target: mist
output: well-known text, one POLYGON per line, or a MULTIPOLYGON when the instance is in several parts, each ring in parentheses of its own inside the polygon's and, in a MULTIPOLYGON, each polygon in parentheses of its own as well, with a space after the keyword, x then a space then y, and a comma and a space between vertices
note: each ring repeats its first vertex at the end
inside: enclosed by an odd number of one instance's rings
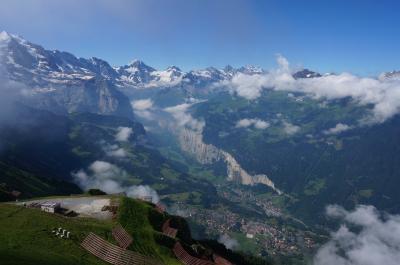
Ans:
POLYGON ((104 161, 100 161, 98 160, 89 165, 87 169, 81 169, 71 174, 75 182, 84 190, 95 189, 99 189, 109 194, 126 193, 128 197, 137 198, 150 198, 153 203, 159 203, 159 197, 156 191, 150 187, 145 185, 128 185, 129 181, 130 175, 123 169, 111 163, 104 161))
POLYGON ((239 246, 239 244, 237 240, 233 238, 226 234, 222 234, 224 235, 220 235, 219 239, 218 237, 218 242, 225 245, 226 248, 229 249, 234 250, 238 248, 239 246))
POLYGON ((400 247, 400 215, 392 215, 380 212, 373 206, 367 205, 361 205, 357 207, 352 211, 348 211, 341 207, 336 205, 327 206, 326 213, 328 217, 337 219, 342 223, 339 229, 331 234, 331 239, 319 249, 314 259, 314 265, 375 265, 380 264, 391 265, 395 265, 399 264, 400 256, 399 245, 400 247))
POLYGON ((224 81, 220 85, 225 86, 231 93, 252 101, 258 99, 262 94, 264 90, 269 89, 280 91, 297 92, 305 94, 315 99, 324 99, 328 100, 341 99, 349 97, 357 104, 361 106, 372 106, 370 112, 365 114, 365 119, 359 122, 366 124, 382 123, 400 112, 400 79, 362 77, 356 76, 346 72, 338 74, 327 74, 320 77, 295 79, 292 75, 293 72, 287 59, 278 54, 277 59, 278 67, 269 71, 264 74, 249 75, 241 73, 236 74, 230 81, 224 81))
MULTIPOLYGON (((23 96, 26 91, 26 87, 22 84, 14 81, 9 80, 2 65, 0 63, 0 129, 4 127, 4 126, 15 125, 19 123, 19 121, 16 116, 16 111, 17 103, 23 96)), ((0 153, 3 148, 3 144, 0 138, 0 153)), ((1 52, 0 57, 1 59, 1 52)))

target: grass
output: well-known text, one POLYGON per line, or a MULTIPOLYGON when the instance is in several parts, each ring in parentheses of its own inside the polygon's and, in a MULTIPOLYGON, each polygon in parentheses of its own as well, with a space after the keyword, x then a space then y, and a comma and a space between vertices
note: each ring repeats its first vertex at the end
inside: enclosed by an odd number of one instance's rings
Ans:
POLYGON ((41 265, 56 264, 107 264, 86 252, 79 244, 89 231, 93 231, 104 238, 110 239, 112 223, 105 221, 98 221, 94 219, 85 219, 83 218, 69 219, 52 214, 42 212, 36 209, 30 209, 9 204, 0 204, 0 250, 1 264, 5 265, 18 264, 31 265, 43 264, 41 265), (71 232, 72 236, 71 240, 63 240, 56 237, 51 233, 52 229, 57 227, 61 227, 71 232))
POLYGON ((231 233, 231 236, 237 240, 239 242, 241 251, 242 251, 245 253, 256 255, 256 254, 260 253, 261 250, 259 246, 256 244, 255 239, 250 239, 246 237, 247 236, 241 233, 231 233))
POLYGON ((161 174, 164 178, 172 180, 177 180, 179 178, 179 174, 173 170, 168 168, 162 168, 161 170, 161 174))
POLYGON ((160 232, 156 231, 153 226, 161 226, 165 219, 164 215, 159 213, 154 210, 153 206, 130 198, 122 198, 121 200, 118 218, 119 223, 133 236, 133 243, 129 248, 140 253, 162 261, 167 265, 176 265, 180 264, 176 259, 171 249, 161 245, 156 242, 156 236, 162 236, 160 232), (152 216, 152 220, 150 220, 150 216, 152 216))
POLYGON ((321 178, 313 180, 312 180, 308 182, 305 188, 304 193, 306 195, 310 196, 319 194, 325 187, 326 185, 326 180, 321 178))
MULTIPOLYGON (((81 192, 79 188, 73 184, 65 182, 60 180, 42 177, 20 169, 19 168, 4 162, 0 161, 0 183, 3 187, 0 189, 7 191, 17 190, 21 192, 21 195, 19 199, 22 199, 31 197, 46 196, 50 194, 72 194, 81 192)), ((2 201, 7 201, 12 198, 7 198, 2 201)))
POLYGON ((373 190, 371 189, 363 189, 365 190, 360 190, 358 191, 358 195, 363 198, 369 198, 373 196, 373 190))
MULTIPOLYGON (((5 203, 1 203, 0 208, 0 260, 2 265, 23 265, 78 264, 106 264, 80 247, 80 244, 90 231, 115 244, 110 230, 117 224, 113 221, 102 221, 90 218, 67 218, 57 215, 43 212, 38 209, 32 209, 5 203), (59 226, 71 232, 72 236, 69 240, 57 238, 51 231, 59 226)), ((122 198, 118 221, 127 229, 134 238, 134 242, 130 249, 163 261, 164 265, 176 265, 180 264, 176 259, 170 249, 158 244, 154 238, 162 233, 155 230, 150 223, 149 216, 154 210, 152 206, 146 203, 131 199, 122 198)), ((164 215, 159 215, 160 222, 163 222, 164 215)))
MULTIPOLYGON (((119 222, 133 238, 133 242, 129 249, 158 260, 167 265, 182 265, 175 257, 171 249, 177 239, 185 244, 190 245, 194 242, 191 238, 189 229, 184 219, 166 214, 162 214, 156 211, 153 205, 142 201, 123 197, 112 197, 113 200, 120 199, 120 205, 117 221, 98 220, 91 218, 67 218, 56 214, 46 213, 36 209, 27 208, 9 203, 0 203, 0 265, 41 265, 94 264, 107 264, 82 248, 80 244, 87 235, 92 232, 116 245, 111 233, 112 228, 119 222), (179 229, 178 238, 174 239, 167 237, 160 232, 162 224, 170 217, 179 229), (61 239, 55 236, 51 231, 59 227, 68 230, 72 235, 70 239, 61 239)), ((241 235, 237 235, 246 246, 248 252, 255 249, 253 242, 241 235)), ((249 263, 245 264, 265 264, 263 263, 249 263)))

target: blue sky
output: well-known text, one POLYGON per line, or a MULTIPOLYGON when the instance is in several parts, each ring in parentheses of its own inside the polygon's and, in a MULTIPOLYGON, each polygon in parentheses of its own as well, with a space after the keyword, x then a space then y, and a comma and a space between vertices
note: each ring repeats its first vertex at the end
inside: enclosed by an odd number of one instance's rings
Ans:
POLYGON ((213 65, 219 67, 229 64, 236 66, 248 64, 258 65, 268 69, 274 66, 274 59, 277 53, 287 57, 293 66, 303 66, 323 72, 339 72, 346 71, 363 75, 374 75, 386 70, 400 69, 400 1, 368 0, 270 0, 129 0, 2 0, 0 11, 0 29, 21 35, 30 41, 40 44, 46 48, 69 51, 80 57, 96 56, 105 59, 113 65, 123 65, 135 58, 141 59, 148 64, 157 68, 164 68, 170 65, 176 65, 186 70, 213 65))

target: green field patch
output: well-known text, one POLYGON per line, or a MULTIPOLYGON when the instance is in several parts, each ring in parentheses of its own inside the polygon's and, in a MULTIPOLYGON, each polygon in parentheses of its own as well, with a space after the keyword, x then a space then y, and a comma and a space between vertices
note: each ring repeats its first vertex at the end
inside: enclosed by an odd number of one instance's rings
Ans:
POLYGON ((368 199, 369 198, 373 196, 373 190, 371 189, 362 189, 364 190, 360 190, 359 189, 358 194, 360 197, 368 199))
POLYGON ((324 179, 316 179, 308 182, 304 191, 304 194, 308 196, 311 196, 319 194, 326 184, 326 180, 324 179))

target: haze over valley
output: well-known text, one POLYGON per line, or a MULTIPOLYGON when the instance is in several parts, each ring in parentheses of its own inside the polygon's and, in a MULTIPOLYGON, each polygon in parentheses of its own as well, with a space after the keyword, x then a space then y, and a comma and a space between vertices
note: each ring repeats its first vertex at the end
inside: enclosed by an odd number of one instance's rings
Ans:
MULTIPOLYGON (((298 49, 293 51, 288 41, 275 43, 277 36, 284 36, 294 22, 277 12, 276 21, 289 21, 272 29, 263 19, 268 13, 264 5, 237 1, 231 6, 207 3, 195 8, 192 4, 174 3, 181 11, 162 4, 119 1, 114 5, 99 0, 93 10, 85 3, 76 9, 67 4, 61 4, 69 15, 73 10, 83 28, 74 34, 60 14, 60 22, 69 38, 63 37, 63 44, 79 53, 48 48, 60 43, 31 40, 7 29, 0 32, 0 206, 0 232, 0 256, 8 264, 57 264, 60 251, 66 250, 64 264, 133 264, 133 260, 147 264, 222 264, 250 265, 267 264, 358 265, 398 264, 400 220, 400 66, 392 70, 387 48, 377 52, 366 44, 359 49, 370 57, 380 53, 382 58, 370 61, 368 66, 350 56, 352 71, 329 55, 321 62, 320 49, 324 34, 320 27, 330 21, 330 15, 325 20, 316 15, 315 44, 309 34, 310 27, 298 27, 310 40, 297 39, 298 49), (108 25, 91 25, 104 13, 119 19, 108 25), (89 39, 96 28, 117 30, 103 33, 104 43, 89 39), (118 40, 112 36, 131 24, 134 43, 128 31, 118 40), (154 15, 154 20, 135 11, 135 17, 128 12, 134 7, 154 15), (273 37, 268 43, 258 34, 261 29, 269 31, 273 37), (132 59, 126 52, 128 43, 137 48, 128 53, 151 60, 132 59), (91 31, 78 41, 83 47, 76 47, 75 34, 91 31), (260 61, 262 43, 270 56, 260 61), (214 22, 216 32, 199 26, 214 22), (91 241, 106 247, 97 249, 89 245, 91 241), (114 49, 104 54, 105 42, 114 49), (308 49, 314 49, 316 54, 307 58, 308 49), (185 47, 183 32, 185 28, 188 40, 185 47), (219 48, 219 41, 226 44, 226 50, 219 48), (198 16, 210 14, 207 22, 198 16), (305 63, 298 63, 297 51, 305 63), (98 57, 82 56, 96 52, 98 57), (120 63, 123 51, 126 64, 120 63), (244 52, 235 55, 230 49, 244 52), (206 36, 203 42, 194 40, 206 36), (36 236, 38 244, 31 243, 36 236), (157 54, 147 53, 150 48, 157 54)), ((54 6, 42 6, 21 18, 23 22, 33 14, 42 15, 44 24, 54 6)), ((332 50, 342 57, 335 45, 340 42, 351 50, 357 44, 351 37, 342 42, 345 32, 337 35, 332 50)), ((15 20, 4 13, 0 24, 26 33, 15 20)), ((44 32, 54 31, 34 20, 29 36, 39 28, 44 32)), ((387 31, 398 29, 388 26, 382 33, 380 46, 389 43, 387 31)), ((308 12, 295 4, 296 15, 286 11, 297 20, 308 12)), ((358 23, 371 23, 363 14, 358 23)), ((372 12, 370 0, 364 12, 372 12)), ((320 3, 313 8, 326 12, 320 3)), ((342 29, 347 25, 339 23, 336 29, 342 29)), ((283 10, 270 2, 272 9, 283 10)), ((371 41, 360 32, 359 38, 371 41)), ((397 6, 388 0, 388 8, 397 6)), ((19 9, 19 4, 6 7, 19 9)), ((343 15, 346 21, 353 18, 343 15)))

